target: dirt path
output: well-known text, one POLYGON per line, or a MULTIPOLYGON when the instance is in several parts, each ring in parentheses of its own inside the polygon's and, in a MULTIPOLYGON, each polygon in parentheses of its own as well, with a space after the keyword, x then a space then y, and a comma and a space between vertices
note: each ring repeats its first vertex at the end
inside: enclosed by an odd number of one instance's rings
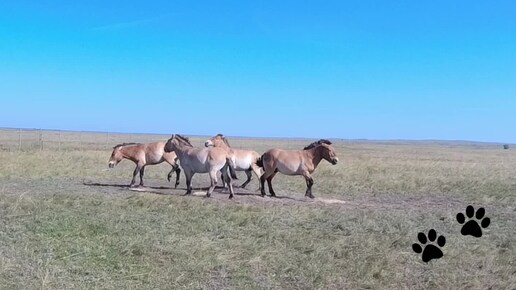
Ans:
MULTIPOLYGON (((259 206, 304 206, 320 208, 327 207, 342 209, 390 210, 411 211, 434 211, 441 212, 453 210, 462 210, 470 203, 462 197, 455 195, 431 194, 410 196, 406 194, 388 193, 375 194, 367 193, 359 196, 344 193, 339 196, 333 196, 317 193, 315 199, 306 198, 303 193, 299 193, 282 190, 278 191, 278 197, 274 198, 268 196, 262 197, 259 192, 235 187, 235 196, 232 200, 228 200, 228 190, 221 188, 216 188, 210 199, 214 202, 240 204, 251 204, 259 206)), ((182 186, 176 189, 166 183, 138 188, 130 188, 122 181, 106 180, 98 182, 68 179, 66 180, 12 180, 2 186, 3 191, 27 195, 36 194, 52 193, 105 194, 112 196, 123 195, 138 193, 182 197, 186 189, 182 186)), ((514 214, 516 207, 510 205, 493 202, 489 204, 483 204, 483 206, 495 207, 504 212, 514 214)), ((194 188, 193 194, 183 198, 205 198, 207 188, 194 188)))
MULTIPOLYGON (((299 193, 282 190, 277 193, 278 197, 272 197, 268 196, 262 197, 259 192, 235 187, 235 196, 232 200, 228 200, 228 190, 217 186, 210 199, 216 202, 230 202, 238 204, 252 204, 270 206, 299 206, 322 207, 333 207, 363 209, 388 210, 392 209, 403 210, 430 210, 450 208, 461 208, 465 202, 462 199, 439 195, 431 195, 424 197, 407 197, 406 195, 392 194, 380 194, 373 196, 366 194, 362 197, 352 197, 346 198, 346 194, 339 196, 329 196, 319 193, 317 197, 313 199, 305 197, 303 193, 299 193)), ((129 188, 125 186, 121 187, 115 186, 120 190, 127 192, 133 192, 168 195, 182 196, 185 192, 185 188, 181 187, 176 189, 164 186, 154 187, 150 186, 133 188, 129 188)), ((192 196, 184 198, 205 198, 207 187, 205 188, 194 188, 192 196)), ((95 186, 97 185, 85 183, 86 186, 95 186)))

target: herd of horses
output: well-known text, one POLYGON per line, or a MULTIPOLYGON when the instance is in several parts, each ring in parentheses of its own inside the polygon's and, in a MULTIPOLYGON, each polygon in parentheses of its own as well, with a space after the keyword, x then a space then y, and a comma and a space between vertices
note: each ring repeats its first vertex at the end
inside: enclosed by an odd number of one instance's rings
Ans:
POLYGON ((172 168, 167 177, 170 183, 173 172, 176 172, 175 189, 179 184, 181 168, 185 175, 187 188, 185 195, 192 194, 192 178, 195 173, 209 173, 211 183, 206 195, 209 198, 218 182, 217 173, 221 173, 223 186, 229 188, 229 198, 233 198, 234 192, 232 181, 237 178, 236 171, 244 171, 248 179, 240 187, 245 188, 252 179, 253 172, 260 181, 261 196, 265 196, 265 181, 267 181, 270 196, 276 196, 272 186, 272 180, 278 172, 287 175, 302 175, 305 179, 307 186, 305 196, 314 198, 312 191, 313 181, 312 174, 323 159, 334 165, 338 162, 335 150, 329 140, 322 139, 312 143, 301 150, 286 150, 275 148, 269 150, 261 155, 255 151, 232 148, 224 135, 218 134, 206 141, 203 147, 194 147, 188 138, 175 133, 167 142, 159 142, 143 144, 137 143, 125 143, 114 146, 108 165, 111 169, 124 159, 132 160, 136 165, 130 187, 134 187, 138 173, 140 177, 140 186, 144 185, 143 181, 145 166, 167 162, 172 168))

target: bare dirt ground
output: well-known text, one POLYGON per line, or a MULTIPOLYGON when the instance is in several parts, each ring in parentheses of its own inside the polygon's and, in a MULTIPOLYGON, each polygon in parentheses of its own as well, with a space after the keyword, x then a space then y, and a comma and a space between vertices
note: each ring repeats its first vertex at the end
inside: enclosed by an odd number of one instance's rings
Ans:
MULTIPOLYGON (((365 194, 361 197, 355 196, 345 199, 346 193, 332 196, 322 193, 316 194, 315 198, 311 199, 304 196, 304 192, 292 192, 282 189, 276 197, 271 197, 266 189, 267 195, 262 197, 258 189, 252 190, 234 186, 235 196, 232 200, 228 200, 229 190, 218 184, 209 200, 215 202, 230 202, 234 204, 242 204, 262 206, 305 206, 315 208, 331 207, 344 209, 349 208, 359 209, 388 210, 406 210, 432 212, 463 210, 463 208, 468 202, 465 198, 436 193, 423 196, 416 196, 406 195, 398 196, 392 193, 370 194, 365 194)), ((182 184, 175 188, 165 183, 157 186, 130 187, 122 182, 108 181, 101 183, 89 181, 84 181, 81 185, 87 187, 102 188, 103 193, 121 195, 134 192, 182 197, 187 198, 199 198, 206 199, 207 183, 203 186, 196 186, 190 196, 185 196, 186 187, 182 184)), ((516 208, 504 203, 491 202, 489 206, 511 213, 516 208)))
MULTIPOLYGON (((231 200, 227 199, 229 192, 227 188, 222 188, 220 184, 215 188, 213 195, 207 199, 214 202, 229 202, 233 204, 250 204, 260 206, 305 206, 317 208, 323 208, 329 206, 336 208, 372 209, 377 210, 400 210, 423 211, 429 212, 434 211, 449 211, 460 210, 469 203, 466 198, 454 195, 438 193, 429 193, 425 195, 401 195, 393 193, 365 193, 360 196, 355 195, 345 199, 347 193, 335 194, 315 193, 315 198, 311 199, 304 196, 304 192, 292 192, 284 189, 278 190, 278 197, 270 197, 266 189, 267 195, 263 198, 258 189, 257 181, 253 180, 246 190, 234 185, 235 197, 231 200)), ((68 192, 72 191, 83 192, 91 191, 108 195, 118 196, 129 195, 135 192, 185 198, 197 198, 206 199, 205 195, 208 188, 208 182, 201 182, 201 186, 194 184, 194 190, 191 196, 184 196, 186 189, 183 179, 176 189, 168 183, 153 180, 142 187, 130 188, 125 180, 115 179, 111 180, 105 179, 101 181, 85 180, 62 179, 57 182, 50 182, 42 180, 22 180, 6 183, 2 186, 3 190, 9 189, 13 191, 29 194, 36 191, 53 192, 68 192)), ((516 209, 516 205, 507 204, 503 202, 491 201, 488 205, 504 212, 511 213, 516 209)), ((199 175, 198 179, 204 179, 208 176, 199 175)), ((242 181, 235 181, 236 185, 242 181)))

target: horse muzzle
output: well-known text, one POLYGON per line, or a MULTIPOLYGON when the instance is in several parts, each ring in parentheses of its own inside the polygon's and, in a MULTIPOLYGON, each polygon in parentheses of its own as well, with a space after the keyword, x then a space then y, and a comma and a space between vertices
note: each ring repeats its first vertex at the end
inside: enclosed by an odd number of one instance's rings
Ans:
POLYGON ((213 142, 212 144, 211 140, 207 140, 204 144, 206 148, 207 147, 213 146, 213 142))
POLYGON ((336 157, 332 159, 331 163, 332 165, 336 165, 338 162, 338 157, 337 159, 336 157))
POLYGON ((109 162, 108 165, 109 168, 114 168, 115 167, 115 163, 113 162, 109 162))

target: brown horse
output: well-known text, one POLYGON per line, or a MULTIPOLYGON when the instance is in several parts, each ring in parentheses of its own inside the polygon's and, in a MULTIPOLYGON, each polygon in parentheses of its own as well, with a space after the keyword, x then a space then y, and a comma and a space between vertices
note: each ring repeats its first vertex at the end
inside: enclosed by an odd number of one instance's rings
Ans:
POLYGON ((261 168, 257 165, 256 166, 256 161, 261 157, 256 151, 250 150, 235 149, 231 148, 227 139, 222 134, 218 134, 210 139, 206 140, 205 145, 207 147, 212 146, 221 148, 225 150, 229 153, 234 162, 236 171, 245 171, 247 179, 241 186, 243 189, 252 179, 252 172, 260 179, 262 172, 261 168))
POLYGON ((278 172, 288 175, 303 175, 306 181, 307 187, 305 196, 313 198, 312 191, 313 179, 311 175, 315 170, 322 159, 324 159, 334 165, 338 162, 334 148, 331 146, 331 142, 327 140, 322 139, 309 145, 302 150, 294 151, 278 149, 272 149, 264 153, 257 162, 257 165, 264 168, 265 173, 260 177, 261 187, 261 195, 265 196, 264 184, 267 179, 269 190, 271 196, 275 197, 276 195, 272 187, 272 180, 278 172))
POLYGON ((176 171, 176 178, 175 187, 179 186, 179 180, 181 171, 177 163, 178 158, 174 152, 164 152, 165 142, 156 142, 154 143, 141 144, 137 143, 125 143, 117 145, 114 147, 108 164, 109 168, 114 168, 121 160, 126 159, 133 161, 136 165, 130 187, 134 187, 136 176, 140 172, 140 186, 143 186, 144 169, 146 165, 154 165, 166 162, 173 167, 166 177, 170 183, 172 172, 176 171))
POLYGON ((206 148, 194 148, 189 139, 178 134, 174 134, 167 142, 164 149, 167 152, 175 151, 180 161, 180 164, 183 169, 186 178, 187 190, 186 195, 191 194, 192 189, 191 182, 192 178, 195 173, 209 173, 211 182, 211 185, 206 196, 209 198, 217 183, 217 172, 221 171, 224 179, 229 186, 230 193, 229 198, 233 198, 233 190, 231 178, 228 174, 228 167, 233 178, 237 178, 234 171, 234 165, 228 153, 223 149, 214 147, 206 148))

